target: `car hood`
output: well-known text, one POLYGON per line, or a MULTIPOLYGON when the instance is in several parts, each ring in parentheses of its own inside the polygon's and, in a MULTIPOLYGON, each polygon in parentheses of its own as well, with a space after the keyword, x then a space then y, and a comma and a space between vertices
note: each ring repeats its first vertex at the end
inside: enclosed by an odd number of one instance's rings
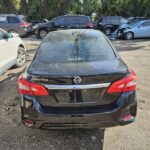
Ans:
POLYGON ((12 33, 13 37, 19 37, 19 34, 17 33, 12 33))

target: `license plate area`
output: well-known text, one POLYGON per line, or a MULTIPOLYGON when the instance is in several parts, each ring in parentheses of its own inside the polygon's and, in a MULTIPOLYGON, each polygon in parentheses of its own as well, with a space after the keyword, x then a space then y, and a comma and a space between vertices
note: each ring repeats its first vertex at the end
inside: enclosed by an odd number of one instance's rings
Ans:
POLYGON ((92 103, 96 103, 100 101, 105 91, 105 88, 100 88, 102 89, 94 88, 96 89, 92 88, 94 89, 88 89, 72 90, 74 89, 68 90, 53 90, 51 91, 54 98, 58 103, 59 104, 65 105, 68 104, 83 104, 92 103))

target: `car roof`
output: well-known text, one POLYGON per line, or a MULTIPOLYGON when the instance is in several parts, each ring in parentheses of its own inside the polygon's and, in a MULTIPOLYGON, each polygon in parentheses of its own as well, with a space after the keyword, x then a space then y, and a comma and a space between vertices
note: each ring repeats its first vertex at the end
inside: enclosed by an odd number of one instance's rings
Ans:
POLYGON ((73 14, 69 15, 58 16, 52 19, 53 20, 63 17, 81 17, 88 18, 90 21, 90 16, 80 15, 71 15, 73 14))
POLYGON ((81 17, 90 18, 90 16, 83 15, 79 15, 71 14, 72 15, 68 14, 70 15, 65 15, 56 17, 56 18, 63 17, 81 17))
POLYGON ((150 20, 142 20, 138 23, 142 23, 150 21, 150 20))
POLYGON ((1 31, 6 33, 8 31, 3 30, 5 29, 0 28, 0 32, 1 31))
POLYGON ((68 14, 63 16, 67 16, 78 17, 89 17, 89 16, 77 14, 68 14))

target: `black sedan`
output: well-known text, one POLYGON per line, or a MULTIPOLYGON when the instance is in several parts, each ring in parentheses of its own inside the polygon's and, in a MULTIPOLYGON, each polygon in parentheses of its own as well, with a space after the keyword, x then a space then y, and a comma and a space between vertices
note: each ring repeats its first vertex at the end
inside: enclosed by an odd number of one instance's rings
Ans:
POLYGON ((38 37, 36 38, 41 38, 41 39, 45 38, 48 33, 52 31, 60 30, 65 29, 83 29, 87 28, 85 29, 93 28, 94 26, 89 16, 79 15, 66 15, 62 16, 59 16, 48 22, 44 23, 40 23, 37 25, 33 27, 35 35, 38 37))
POLYGON ((131 123, 135 120, 137 107, 136 96, 136 75, 133 70, 129 70, 126 65, 120 57, 115 49, 105 35, 99 31, 90 29, 71 29, 69 30, 63 30, 51 32, 48 35, 43 41, 39 47, 35 56, 32 62, 25 73, 21 75, 18 81, 20 94, 21 94, 21 109, 22 115, 21 117, 24 125, 28 127, 32 127, 44 129, 63 128, 103 128, 120 125, 125 125, 131 123))

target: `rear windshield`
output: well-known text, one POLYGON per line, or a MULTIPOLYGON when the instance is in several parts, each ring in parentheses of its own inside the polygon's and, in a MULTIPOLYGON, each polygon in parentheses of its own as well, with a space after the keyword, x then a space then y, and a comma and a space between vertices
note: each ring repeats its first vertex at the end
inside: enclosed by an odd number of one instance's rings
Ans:
POLYGON ((40 63, 61 63, 80 62, 85 62, 98 61, 114 59, 115 57, 114 51, 112 49, 110 45, 103 35, 98 31, 91 31, 87 32, 81 31, 75 31, 71 33, 67 31, 59 32, 54 32, 50 33, 40 46, 35 58, 35 61, 37 61, 40 63))

